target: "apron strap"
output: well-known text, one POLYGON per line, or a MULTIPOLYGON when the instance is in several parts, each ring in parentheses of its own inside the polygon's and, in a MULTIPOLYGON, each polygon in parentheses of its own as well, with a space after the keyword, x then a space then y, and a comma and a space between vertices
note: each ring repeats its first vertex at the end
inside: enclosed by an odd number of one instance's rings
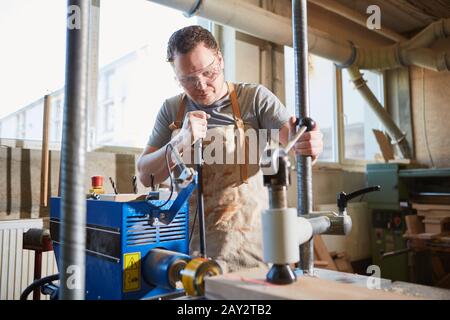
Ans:
POLYGON ((181 97, 178 110, 176 117, 176 120, 169 125, 169 129, 173 131, 177 129, 181 129, 183 121, 185 110, 185 95, 184 93, 181 97))
POLYGON ((248 177, 247 148, 245 140, 245 136, 244 123, 241 117, 240 108, 238 101, 237 96, 235 89, 234 84, 230 82, 227 82, 233 113, 235 119, 235 123, 239 133, 238 141, 239 145, 237 147, 241 148, 241 151, 244 157, 244 164, 240 164, 241 181, 248 184, 248 177))

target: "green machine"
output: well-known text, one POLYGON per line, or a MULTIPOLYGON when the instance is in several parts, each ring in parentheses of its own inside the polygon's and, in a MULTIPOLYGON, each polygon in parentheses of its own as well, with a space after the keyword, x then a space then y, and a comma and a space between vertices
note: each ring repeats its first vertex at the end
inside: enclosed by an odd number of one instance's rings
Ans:
POLYGON ((380 185, 382 189, 378 192, 368 194, 368 205, 372 215, 371 241, 372 245, 372 261, 374 265, 379 265, 381 272, 381 277, 399 281, 408 281, 408 254, 393 255, 385 258, 382 257, 387 253, 401 252, 407 249, 406 240, 403 238, 406 228, 404 216, 407 212, 402 210, 401 203, 407 202, 408 198, 408 191, 406 186, 399 177, 399 172, 402 166, 398 164, 367 164, 367 177, 368 185, 380 185))
MULTIPOLYGON (((409 261, 410 255, 406 240, 402 237, 406 230, 405 215, 416 213, 411 208, 411 202, 423 202, 430 198, 434 202, 450 197, 450 168, 428 169, 408 168, 406 164, 384 163, 382 164, 367 164, 367 177, 368 185, 381 185, 381 191, 367 195, 369 208, 372 214, 371 240, 372 244, 372 262, 381 268, 381 277, 397 281, 409 281, 418 280, 424 284, 430 282, 425 279, 420 280, 415 276, 410 275, 409 261)), ((417 264, 417 258, 414 263, 417 264)))

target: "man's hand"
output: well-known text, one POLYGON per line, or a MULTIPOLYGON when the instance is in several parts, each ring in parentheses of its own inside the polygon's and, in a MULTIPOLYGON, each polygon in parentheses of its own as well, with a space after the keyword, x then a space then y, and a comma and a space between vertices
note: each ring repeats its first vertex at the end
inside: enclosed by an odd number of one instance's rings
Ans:
POLYGON ((182 140, 182 144, 185 145, 188 143, 191 145, 197 141, 198 139, 202 139, 206 137, 207 125, 207 120, 211 116, 203 111, 193 111, 187 113, 183 122, 181 130, 177 136, 182 140))
MULTIPOLYGON (((309 156, 313 157, 312 158, 313 163, 323 151, 323 135, 320 130, 319 125, 318 127, 317 122, 315 127, 312 131, 306 132, 302 135, 293 148, 296 153, 302 155, 309 156)), ((291 117, 289 121, 290 130, 291 134, 295 133, 296 128, 295 125, 296 121, 296 117, 291 117)))

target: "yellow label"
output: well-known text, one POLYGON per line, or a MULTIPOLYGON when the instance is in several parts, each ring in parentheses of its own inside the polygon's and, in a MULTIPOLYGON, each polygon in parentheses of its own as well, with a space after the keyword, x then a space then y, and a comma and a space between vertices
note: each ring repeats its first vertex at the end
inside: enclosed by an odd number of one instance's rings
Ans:
POLYGON ((137 291, 140 289, 141 277, 141 271, 140 273, 141 267, 140 268, 141 260, 141 256, 139 251, 134 253, 130 253, 124 254, 123 260, 124 264, 123 266, 124 270, 123 275, 123 292, 137 291))

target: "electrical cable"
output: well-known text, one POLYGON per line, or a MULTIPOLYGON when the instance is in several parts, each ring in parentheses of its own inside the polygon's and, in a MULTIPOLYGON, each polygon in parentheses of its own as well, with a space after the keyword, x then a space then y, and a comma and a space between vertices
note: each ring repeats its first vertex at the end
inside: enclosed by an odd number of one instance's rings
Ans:
POLYGON ((173 194, 174 190, 174 184, 172 174, 172 172, 170 168, 168 157, 168 151, 170 147, 172 151, 173 150, 173 146, 169 143, 166 147, 165 154, 165 159, 170 181, 170 194, 168 199, 162 204, 158 206, 154 205, 150 202, 150 192, 147 196, 146 199, 146 203, 151 207, 154 209, 160 209, 169 203, 172 199, 173 194))
POLYGON ((27 287, 23 292, 20 297, 20 300, 27 300, 28 295, 36 289, 46 284, 60 279, 60 277, 59 273, 57 274, 52 275, 36 280, 27 287))

